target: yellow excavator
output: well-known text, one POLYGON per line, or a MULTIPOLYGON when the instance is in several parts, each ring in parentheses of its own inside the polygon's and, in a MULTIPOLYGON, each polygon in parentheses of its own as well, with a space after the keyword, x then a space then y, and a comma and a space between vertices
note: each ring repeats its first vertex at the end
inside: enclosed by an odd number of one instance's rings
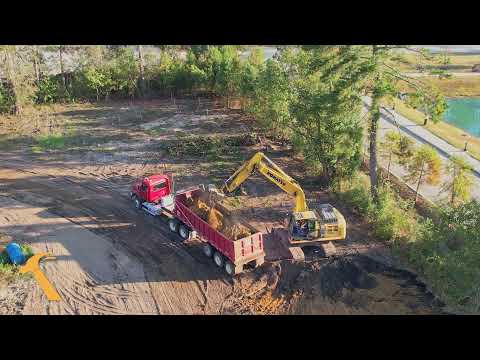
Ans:
POLYGON ((228 194, 238 190, 242 183, 257 171, 279 187, 288 194, 295 198, 295 206, 293 211, 286 223, 287 237, 290 244, 295 246, 318 245, 322 247, 327 256, 335 254, 335 248, 331 242, 337 240, 344 240, 346 237, 346 223, 342 214, 330 204, 320 204, 317 209, 310 210, 307 204, 304 192, 300 185, 280 168, 262 152, 258 152, 251 159, 246 162, 229 178, 225 182, 221 189, 221 193, 228 194), (328 243, 329 246, 324 246, 328 243))

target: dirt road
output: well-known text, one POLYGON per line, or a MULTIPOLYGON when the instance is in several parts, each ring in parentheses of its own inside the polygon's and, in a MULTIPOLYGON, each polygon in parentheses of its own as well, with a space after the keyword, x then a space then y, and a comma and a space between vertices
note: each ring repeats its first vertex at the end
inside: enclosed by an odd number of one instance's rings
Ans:
MULTIPOLYGON (((0 165, 0 232, 10 235, 16 240, 29 242, 36 251, 52 251, 58 258, 43 264, 46 274, 59 291, 63 300, 61 304, 49 304, 37 286, 33 286, 26 299, 22 312, 38 314, 287 314, 415 314, 438 313, 439 309, 422 284, 416 281, 414 276, 394 268, 394 263, 386 247, 371 240, 362 221, 343 209, 349 225, 349 239, 339 246, 339 257, 327 260, 319 258, 314 250, 308 252, 305 264, 282 261, 271 263, 231 279, 202 255, 199 242, 181 243, 160 220, 135 210, 128 196, 129 186, 134 177, 149 173, 174 171, 180 187, 211 181, 212 174, 222 179, 238 165, 238 160, 224 168, 221 161, 204 157, 190 158, 167 156, 162 152, 154 138, 138 136, 139 125, 113 124, 102 112, 102 118, 85 128, 86 134, 96 131, 126 133, 125 140, 109 143, 110 153, 90 151, 50 153, 46 156, 25 153, 25 149, 3 153, 0 165), (130 132, 131 127, 137 132, 133 136, 130 132)), ((280 217, 291 205, 277 189, 253 177, 249 183, 251 193, 261 198, 263 211, 252 212, 252 218, 263 219, 267 212, 278 213, 280 217)), ((303 183, 308 196, 321 198, 323 194, 312 192, 307 178, 300 168, 291 167, 288 156, 279 154, 275 161, 303 183)), ((244 132, 249 123, 241 122, 236 129, 237 114, 231 119, 220 119, 217 131, 244 132)), ((174 118, 162 118, 162 134, 181 125, 192 131, 192 125, 185 114, 182 125, 174 118)), ((247 153, 258 150, 251 146, 241 150, 247 153)), ((194 126, 201 126, 203 120, 196 117, 194 126)), ((162 135, 162 142, 169 140, 162 135)))
MULTIPOLYGON (((83 181, 70 175, 59 175, 62 169, 39 170, 29 166, 29 170, 4 170, 0 172, 2 190, 7 189, 8 194, 26 205, 12 206, 1 206, 5 223, 1 223, 3 232, 23 235, 38 251, 49 250, 59 259, 46 265, 47 274, 52 277, 52 283, 59 284, 61 294, 80 303, 72 308, 83 307, 81 313, 96 311, 108 313, 108 309, 98 304, 97 300, 77 299, 78 293, 87 292, 98 283, 117 284, 122 288, 124 284, 134 283, 125 293, 148 294, 137 299, 138 305, 110 304, 112 313, 132 312, 170 314, 202 314, 206 312, 216 312, 222 300, 221 294, 229 294, 231 286, 222 276, 221 271, 196 260, 189 252, 173 241, 166 227, 143 214, 136 213, 127 199, 98 180, 83 181), (127 260, 133 254, 142 259, 143 267, 127 260), (103 237, 107 237, 116 248, 110 246, 103 237), (10 208, 17 209, 12 215, 10 208), (208 290, 213 293, 207 298, 208 290), (114 279, 123 276, 121 281, 114 279)), ((121 294, 108 288, 113 298, 121 294)), ((64 173, 73 174, 71 170, 63 169, 64 173)))

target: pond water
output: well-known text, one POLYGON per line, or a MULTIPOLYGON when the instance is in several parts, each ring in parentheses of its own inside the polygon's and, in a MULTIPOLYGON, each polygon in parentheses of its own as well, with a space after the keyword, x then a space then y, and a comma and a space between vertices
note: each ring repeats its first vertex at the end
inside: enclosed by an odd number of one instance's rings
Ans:
POLYGON ((445 121, 455 126, 464 130, 471 135, 478 137, 480 137, 480 98, 457 98, 453 99, 446 99, 449 107, 444 116, 445 121))

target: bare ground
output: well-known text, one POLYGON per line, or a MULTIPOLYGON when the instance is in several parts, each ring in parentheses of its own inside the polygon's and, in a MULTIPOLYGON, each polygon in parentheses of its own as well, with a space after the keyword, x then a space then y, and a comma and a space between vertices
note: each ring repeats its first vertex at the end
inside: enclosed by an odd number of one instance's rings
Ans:
MULTIPOLYGON (((338 246, 338 257, 326 260, 318 256, 315 249, 307 250, 307 262, 277 261, 230 279, 203 256, 198 242, 180 243, 161 220, 135 211, 128 197, 129 185, 136 176, 157 172, 174 172, 178 188, 201 183, 220 182, 227 178, 243 160, 258 150, 263 150, 291 175, 301 182, 309 198, 318 202, 331 201, 305 172, 300 161, 291 158, 287 150, 273 145, 240 146, 231 152, 167 155, 166 146, 175 145, 187 135, 216 136, 256 132, 251 120, 238 112, 215 109, 215 104, 184 100, 173 107, 168 101, 109 105, 104 107, 57 110, 53 116, 60 123, 75 123, 75 138, 70 149, 31 155, 28 143, 9 148, 4 152, 0 166, 0 231, 32 244, 35 251, 51 250, 58 258, 43 265, 46 274, 62 295, 63 302, 49 305, 34 282, 20 309, 22 313, 55 314, 122 314, 129 313, 152 314, 428 314, 442 312, 439 306, 412 273, 401 269, 386 247, 370 238, 367 225, 339 204, 335 204, 347 217, 349 238, 338 246), (210 106, 208 119, 202 112, 205 106, 210 106)), ((291 206, 291 199, 263 179, 254 176, 246 186, 249 196, 242 200, 247 209, 241 215, 260 226, 278 226, 291 206)))

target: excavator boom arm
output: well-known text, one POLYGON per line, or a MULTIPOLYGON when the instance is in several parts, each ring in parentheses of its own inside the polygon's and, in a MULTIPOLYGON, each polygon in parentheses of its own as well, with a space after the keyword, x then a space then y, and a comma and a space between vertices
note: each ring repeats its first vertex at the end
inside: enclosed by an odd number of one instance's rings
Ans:
POLYGON ((298 183, 275 164, 267 157, 262 152, 258 152, 248 161, 239 168, 225 183, 222 190, 229 193, 235 190, 247 179, 257 170, 269 180, 278 186, 287 193, 295 197, 295 212, 303 212, 308 210, 304 192, 298 183))

